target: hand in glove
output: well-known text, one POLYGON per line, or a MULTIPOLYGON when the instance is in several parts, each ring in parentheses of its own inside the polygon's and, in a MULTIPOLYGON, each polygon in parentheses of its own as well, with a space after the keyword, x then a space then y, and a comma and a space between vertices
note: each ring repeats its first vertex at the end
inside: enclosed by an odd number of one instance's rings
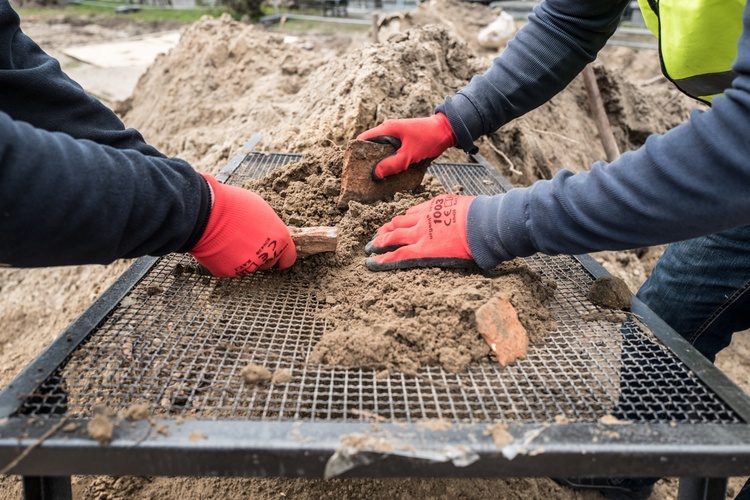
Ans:
POLYGON ((283 269, 293 265, 297 256, 296 249, 288 229, 268 203, 256 194, 244 189, 219 183, 213 176, 204 175, 213 193, 213 202, 206 229, 197 244, 189 253, 193 256, 216 277, 234 277, 241 276, 260 270, 266 270, 274 266, 283 269))
POLYGON ((374 179, 381 180, 385 177, 399 173, 412 166, 420 166, 430 162, 439 156, 447 149, 457 145, 457 141, 447 117, 441 113, 437 113, 429 117, 412 119, 387 120, 382 124, 359 135, 356 139, 390 144, 396 149, 396 153, 378 163, 373 170, 372 175, 374 179))
POLYGON ((376 236, 365 248, 366 252, 371 255, 366 262, 367 269, 378 271, 418 267, 438 267, 465 268, 474 267, 475 263, 468 244, 466 224, 469 207, 474 197, 469 196, 441 195, 411 208, 403 215, 395 217, 379 229, 376 236))

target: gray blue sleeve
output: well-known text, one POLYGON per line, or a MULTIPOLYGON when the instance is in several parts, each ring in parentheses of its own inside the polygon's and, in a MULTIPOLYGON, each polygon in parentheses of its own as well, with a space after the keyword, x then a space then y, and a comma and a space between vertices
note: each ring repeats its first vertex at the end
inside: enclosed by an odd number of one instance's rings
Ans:
POLYGON ((506 123, 542 105, 565 88, 596 55, 617 28, 621 15, 630 0, 546 0, 537 5, 527 23, 507 45, 501 56, 495 58, 491 67, 485 74, 476 76, 452 98, 448 98, 435 110, 447 115, 461 148, 469 153, 475 151, 473 141, 486 134, 493 132, 506 123))
POLYGON ((502 261, 539 252, 547 254, 578 254, 603 250, 617 250, 673 242, 750 224, 750 67, 750 8, 746 7, 743 17, 744 29, 739 42, 738 58, 732 67, 739 75, 723 96, 714 99, 710 110, 692 112, 688 121, 662 135, 652 135, 639 150, 625 153, 613 163, 597 162, 590 170, 574 174, 563 169, 548 181, 538 181, 529 187, 513 189, 504 195, 476 198, 469 210, 468 239, 473 256, 482 267, 489 268, 502 261))

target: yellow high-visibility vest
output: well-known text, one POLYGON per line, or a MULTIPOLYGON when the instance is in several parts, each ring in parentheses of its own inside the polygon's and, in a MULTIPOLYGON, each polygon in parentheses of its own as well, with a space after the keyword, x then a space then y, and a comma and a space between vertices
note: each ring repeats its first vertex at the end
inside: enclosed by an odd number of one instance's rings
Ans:
POLYGON ((658 39, 660 60, 664 75, 686 94, 709 104, 715 96, 723 93, 737 75, 731 68, 736 58, 738 42, 742 29, 742 14, 747 0, 638 0, 646 25, 658 39))

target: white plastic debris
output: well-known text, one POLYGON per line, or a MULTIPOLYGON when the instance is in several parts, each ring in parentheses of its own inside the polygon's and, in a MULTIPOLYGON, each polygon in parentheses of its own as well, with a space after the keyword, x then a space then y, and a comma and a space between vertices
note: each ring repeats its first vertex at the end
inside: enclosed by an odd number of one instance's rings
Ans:
POLYGON ((503 47, 515 34, 517 29, 512 16, 503 10, 493 22, 481 30, 477 35, 478 43, 483 47, 497 49, 503 47))

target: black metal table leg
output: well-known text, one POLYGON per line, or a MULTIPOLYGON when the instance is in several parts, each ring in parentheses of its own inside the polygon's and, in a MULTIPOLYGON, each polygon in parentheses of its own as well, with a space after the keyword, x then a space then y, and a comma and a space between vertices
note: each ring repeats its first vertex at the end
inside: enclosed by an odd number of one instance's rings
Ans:
POLYGON ((23 494, 25 500, 72 500, 71 480, 70 476, 23 476, 23 494))
POLYGON ((728 482, 728 478, 704 478, 684 477, 680 479, 678 493, 678 500, 724 500, 726 496, 728 482))

